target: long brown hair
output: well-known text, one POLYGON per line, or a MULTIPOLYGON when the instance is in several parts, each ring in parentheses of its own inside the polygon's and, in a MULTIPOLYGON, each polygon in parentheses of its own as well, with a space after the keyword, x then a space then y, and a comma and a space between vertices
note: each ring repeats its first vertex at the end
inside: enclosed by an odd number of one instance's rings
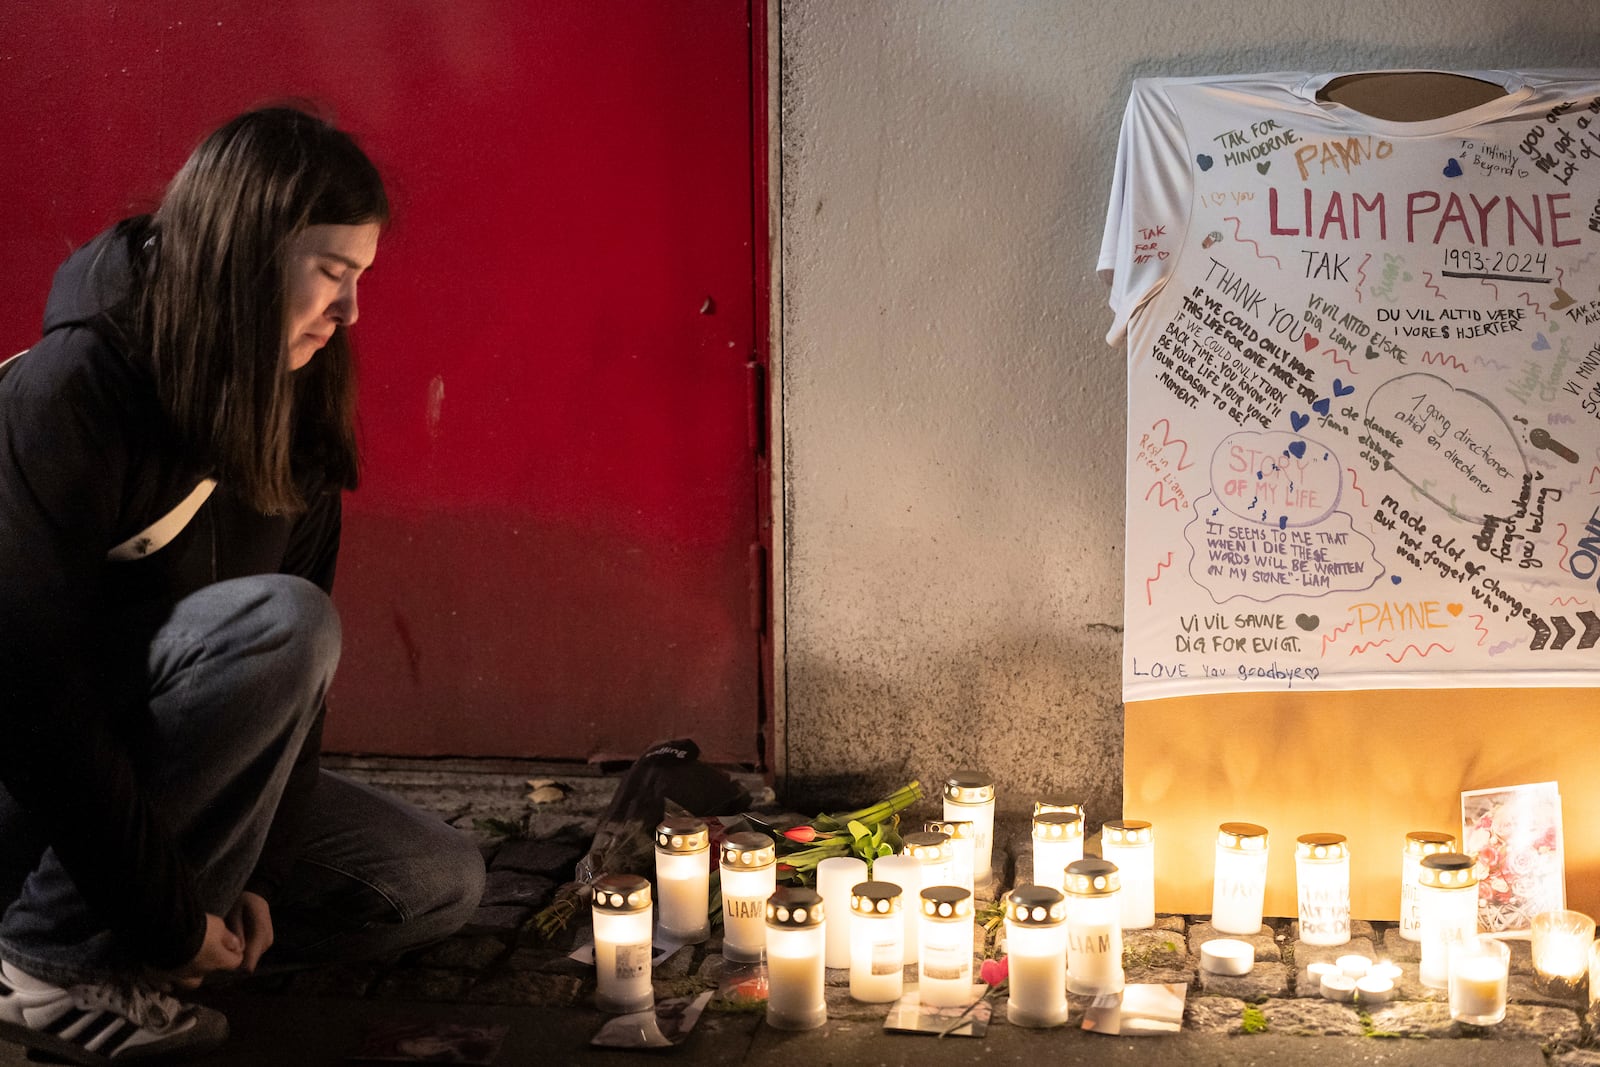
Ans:
POLYGON ((275 107, 240 114, 205 139, 172 180, 152 221, 155 237, 154 259, 139 299, 136 328, 150 355, 159 393, 179 442, 245 501, 265 514, 292 514, 305 506, 299 482, 314 480, 332 488, 353 488, 360 477, 355 427, 355 372, 349 340, 342 325, 307 367, 291 372, 284 349, 287 249, 291 238, 307 225, 387 223, 390 209, 378 171, 351 138, 320 118, 294 107, 275 107))

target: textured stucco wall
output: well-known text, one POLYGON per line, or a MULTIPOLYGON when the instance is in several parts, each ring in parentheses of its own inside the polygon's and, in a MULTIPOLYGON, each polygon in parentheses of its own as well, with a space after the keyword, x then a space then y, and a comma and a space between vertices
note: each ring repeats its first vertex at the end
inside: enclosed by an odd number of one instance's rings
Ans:
POLYGON ((1096 5, 1069 0, 779 0, 779 144, 781 195, 779 399, 782 539, 777 762, 781 784, 795 795, 855 797, 913 776, 934 785, 956 766, 978 765, 996 775, 1003 808, 1022 809, 1042 790, 1076 792, 1087 802, 1092 825, 1121 811, 1122 724, 1119 679, 1125 382, 1123 355, 1102 342, 1109 317, 1094 269, 1121 112, 1133 77, 1275 70, 1596 66, 1600 59, 1600 5, 1578 2, 1348 0, 1316 4, 1258 0, 1096 5))

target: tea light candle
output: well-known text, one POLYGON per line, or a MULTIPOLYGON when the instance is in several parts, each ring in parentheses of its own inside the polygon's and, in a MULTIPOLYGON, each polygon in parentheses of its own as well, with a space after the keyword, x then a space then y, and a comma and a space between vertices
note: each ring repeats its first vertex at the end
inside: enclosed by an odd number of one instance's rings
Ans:
MULTIPOLYGON (((817 864, 817 888, 823 898, 828 914, 848 920, 850 899, 853 885, 867 880, 867 867, 863 860, 853 857, 827 857, 817 864)), ((828 968, 847 968, 852 965, 851 930, 849 921, 840 921, 827 924, 825 939, 825 961, 828 968)))
POLYGON ((1305 834, 1297 838, 1296 859, 1299 936, 1305 944, 1327 946, 1346 944, 1350 938, 1350 864, 1346 839, 1343 835, 1328 833, 1305 834))
POLYGON ((1472 936, 1451 948, 1448 966, 1448 998, 1451 1017, 1456 1021, 1481 1026, 1498 1024, 1505 1016, 1508 980, 1509 948, 1502 942, 1492 937, 1472 936))
POLYGON ((720 873, 724 927, 723 954, 726 959, 738 962, 759 962, 766 944, 765 914, 767 901, 776 888, 775 847, 772 838, 758 832, 744 832, 728 836, 722 843, 720 873))
POLYGON ((709 831, 705 821, 694 817, 668 817, 657 826, 655 834, 655 855, 660 932, 665 936, 689 944, 704 942, 709 935, 709 831))
POLYGON ((966 890, 952 886, 935 886, 921 890, 921 922, 918 961, 920 1003, 933 1007, 964 1006, 972 1001, 973 946, 972 897, 966 890))
POLYGON ((920 893, 922 889, 920 861, 908 856, 880 857, 873 862, 871 874, 874 880, 889 882, 900 886, 903 896, 903 946, 906 959, 911 962, 917 959, 920 939, 920 893))
POLYGON ((850 937, 851 941, 850 994, 853 999, 866 1003, 893 1002, 903 994, 904 936, 903 897, 901 887, 887 881, 864 881, 852 887, 850 901, 850 937))
POLYGON ((1335 963, 1327 962, 1315 962, 1307 965, 1307 975, 1311 985, 1320 989, 1321 979, 1329 975, 1343 973, 1335 963))
POLYGON ((1398 982, 1402 974, 1402 969, 1398 964, 1385 960, 1381 960, 1374 964, 1368 973, 1372 976, 1387 979, 1393 982, 1398 982))
POLYGON ((924 832, 941 833, 947 836, 951 862, 950 884, 975 892, 974 859, 976 832, 975 824, 969 820, 926 820, 923 827, 924 832))
POLYGON ((1219 826, 1215 863, 1212 924, 1221 933, 1256 934, 1262 926, 1265 887, 1268 858, 1267 828, 1252 823, 1230 822, 1219 826))
POLYGON ((1473 857, 1458 853, 1436 853, 1423 858, 1419 880, 1419 896, 1422 920, 1422 933, 1419 977, 1423 985, 1433 988, 1448 988, 1451 947, 1477 934, 1478 912, 1478 880, 1473 857))
POLYGON ((1372 968, 1371 962, 1366 956, 1350 954, 1338 957, 1336 964, 1339 971, 1347 976, 1358 979, 1369 974, 1372 968))
POLYGON ((974 831, 973 875, 976 883, 987 887, 992 878, 992 852, 995 805, 995 788, 991 777, 979 771, 961 770, 951 775, 945 784, 943 792, 943 819, 949 821, 971 821, 974 831))
POLYGON ((1450 833, 1431 831, 1411 831, 1406 836, 1402 852, 1401 905, 1399 930, 1402 938, 1415 942, 1421 941, 1421 915, 1418 891, 1422 860, 1428 855, 1457 852, 1456 836, 1450 833))
POLYGON ((765 909, 768 997, 766 1020, 769 1026, 787 1030, 804 1030, 818 1027, 826 1021, 825 990, 825 906, 821 893, 802 887, 782 887, 770 895, 765 909))
POLYGON ((1385 1004, 1394 999, 1395 987, 1391 979, 1374 974, 1368 974, 1355 981, 1355 997, 1366 1006, 1377 1006, 1385 1004))
POLYGON ((1154 889, 1154 847, 1152 823, 1140 820, 1116 820, 1104 822, 1102 829, 1101 848, 1103 858, 1117 865, 1121 879, 1120 904, 1121 924, 1124 929, 1145 929, 1153 927, 1155 922, 1154 889))
POLYGON ((1356 979, 1342 973, 1333 973, 1323 975, 1320 981, 1320 992, 1323 997, 1329 1000, 1347 1003, 1354 1000, 1357 984, 1356 979))
POLYGON ((954 884, 952 855, 949 846, 949 838, 943 833, 917 832, 903 835, 901 854, 917 860, 920 865, 921 884, 924 888, 933 886, 954 884))
POLYGON ((1532 921, 1531 949, 1536 982, 1543 992, 1559 996, 1578 996, 1585 976, 1590 947, 1595 942, 1595 923, 1588 915, 1573 910, 1556 910, 1537 914, 1532 921))
POLYGON ((594 883, 592 907, 596 977, 595 1006, 602 1012, 623 1014, 650 1009, 654 1002, 651 974, 652 938, 652 908, 649 882, 639 875, 606 875, 594 883))
POLYGON ((1068 1020, 1068 1002, 1066 996, 1067 969, 1066 910, 1063 894, 1052 888, 1035 885, 1016 886, 1005 898, 1005 924, 1008 959, 1008 995, 1007 1018, 1014 1025, 1037 1028, 1063 1025, 1068 1020))
POLYGON ((1068 812, 1044 812, 1034 816, 1032 823, 1033 861, 1033 884, 1062 891, 1065 884, 1065 869, 1070 863, 1083 858, 1083 824, 1079 815, 1068 812))
POLYGON ((1210 973, 1229 976, 1241 976, 1249 973, 1253 967, 1255 952, 1254 947, 1246 942, 1235 939, 1219 938, 1206 941, 1201 946, 1200 967, 1210 973))
POLYGON ((1068 991, 1075 994, 1121 993, 1125 981, 1122 963, 1122 941, 1118 895, 1120 874, 1114 864, 1100 859, 1081 859, 1067 865, 1066 872, 1068 991))

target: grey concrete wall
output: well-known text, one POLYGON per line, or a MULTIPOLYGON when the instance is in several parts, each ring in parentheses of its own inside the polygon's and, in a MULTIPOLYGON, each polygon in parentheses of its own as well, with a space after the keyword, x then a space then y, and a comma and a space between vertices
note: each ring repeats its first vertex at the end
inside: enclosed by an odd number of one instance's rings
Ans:
POLYGON ((1021 809, 1045 789, 1079 793, 1095 824, 1121 810, 1122 734, 1119 669, 1125 384, 1124 354, 1103 344, 1109 317, 1094 269, 1120 117, 1133 77, 1302 69, 1546 67, 1600 65, 1600 6, 1578 0, 1433 0, 1429 2, 1220 0, 1113 5, 1061 0, 777 0, 778 140, 780 195, 777 384, 781 538, 776 760, 780 786, 810 796, 857 797, 914 776, 935 784, 956 767, 976 764, 997 776, 1002 808, 1021 809))

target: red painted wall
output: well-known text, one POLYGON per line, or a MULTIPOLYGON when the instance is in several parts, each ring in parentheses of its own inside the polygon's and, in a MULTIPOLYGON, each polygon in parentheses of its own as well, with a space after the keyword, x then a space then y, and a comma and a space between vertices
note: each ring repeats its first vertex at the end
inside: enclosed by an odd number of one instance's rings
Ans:
POLYGON ((147 209, 198 138, 236 111, 285 96, 313 99, 360 139, 388 178, 397 216, 363 285, 358 344, 367 480, 349 499, 337 594, 347 644, 327 737, 331 750, 584 758, 631 755, 664 736, 695 736, 711 759, 758 763, 763 651, 751 623, 750 546, 760 541, 761 458, 749 442, 749 362, 763 358, 764 205, 756 201, 760 49, 747 0, 344 3, 282 2, 11 3, 0 9, 0 193, 8 223, 0 229, 0 347, 13 352, 33 340, 52 269, 69 249, 130 210, 147 209))

